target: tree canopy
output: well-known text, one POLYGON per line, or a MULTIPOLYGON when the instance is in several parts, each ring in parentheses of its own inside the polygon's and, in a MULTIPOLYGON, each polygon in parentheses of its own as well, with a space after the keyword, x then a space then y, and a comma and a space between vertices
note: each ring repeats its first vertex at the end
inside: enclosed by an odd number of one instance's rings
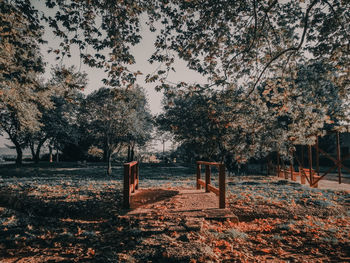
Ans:
POLYGON ((38 12, 31 5, 30 1, 16 0, 10 2, 27 17, 31 27, 40 27, 40 19, 47 21, 55 34, 63 40, 58 50, 51 50, 59 56, 70 56, 70 46, 75 43, 83 51, 80 58, 91 66, 105 68, 110 78, 105 82, 112 85, 127 85, 134 83, 136 76, 141 72, 132 72, 128 66, 136 61, 129 48, 141 42, 140 15, 147 13, 149 28, 157 33, 156 50, 150 60, 152 62, 162 62, 162 68, 153 75, 148 77, 150 81, 160 79, 160 84, 166 84, 167 71, 171 70, 176 54, 187 62, 189 67, 208 77, 210 84, 217 85, 232 85, 232 83, 243 83, 251 93, 264 78, 276 74, 276 68, 280 73, 304 60, 315 59, 323 59, 342 70, 343 80, 349 79, 349 45, 350 1, 323 0, 279 1, 275 0, 263 1, 252 0, 246 1, 215 1, 193 0, 121 1, 106 0, 102 1, 77 1, 45 0, 45 6, 53 12, 38 12))
MULTIPOLYGON (((148 82, 155 82, 156 89, 162 89, 166 93, 165 112, 159 119, 161 123, 168 125, 178 139, 191 144, 204 137, 198 144, 215 148, 217 153, 234 152, 236 160, 244 160, 262 152, 280 150, 286 154, 295 143, 312 144, 316 135, 329 127, 340 129, 347 121, 350 69, 350 0, 324 0, 266 1, 188 0, 124 1, 104 0, 80 1, 44 0, 38 10, 27 0, 1 1, 1 23, 3 27, 1 38, 1 82, 2 87, 1 98, 5 103, 6 95, 14 85, 15 91, 24 93, 23 107, 31 107, 30 100, 35 82, 35 73, 42 71, 43 65, 38 54, 38 44, 44 42, 42 31, 45 22, 61 40, 59 48, 47 50, 56 54, 58 59, 66 56, 70 57, 72 44, 79 47, 82 61, 92 67, 103 68, 108 74, 104 84, 132 90, 138 77, 142 72, 130 70, 130 65, 136 62, 130 48, 141 41, 142 14, 147 16, 146 22, 152 32, 156 33, 155 51, 149 59, 150 63, 159 63, 157 70, 144 78, 148 82), (186 61, 188 68, 196 71, 207 78, 207 84, 201 86, 185 82, 171 83, 166 78, 173 69, 177 56, 186 61), (194 125, 192 129, 187 127, 188 123, 194 125)), ((37 126, 39 113, 34 106, 32 118, 20 122, 31 127, 37 126)), ((137 140, 138 134, 128 133, 129 142, 137 140)), ((102 95, 95 94, 96 103, 102 95)))
POLYGON ((107 171, 110 176, 111 168, 112 155, 119 152, 121 149, 131 143, 143 144, 147 139, 151 130, 151 116, 148 109, 147 101, 144 92, 140 87, 136 86, 135 88, 127 90, 112 88, 107 88, 103 87, 87 96, 82 108, 82 113, 80 117, 84 128, 87 132, 86 136, 90 137, 93 144, 102 150, 108 165, 107 171))

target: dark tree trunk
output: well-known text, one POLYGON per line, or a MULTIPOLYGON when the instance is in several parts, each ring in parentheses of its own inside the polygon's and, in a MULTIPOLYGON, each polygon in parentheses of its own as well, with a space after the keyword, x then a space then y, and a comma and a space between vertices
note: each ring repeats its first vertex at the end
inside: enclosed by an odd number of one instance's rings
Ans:
MULTIPOLYGON (((46 138, 45 138, 40 141, 39 142, 36 149, 35 150, 35 146, 34 142, 30 142, 30 148, 32 156, 32 159, 36 164, 39 163, 40 158, 40 154, 41 148, 45 142, 46 140, 46 138)), ((50 149, 50 153, 52 153, 52 149, 51 151, 50 149)), ((50 146, 48 147, 51 149, 50 146)))
POLYGON ((47 139, 42 139, 44 140, 39 141, 37 148, 35 152, 34 161, 35 163, 39 163, 40 157, 41 148, 47 139))
POLYGON ((133 161, 134 159, 134 145, 132 145, 131 150, 130 157, 130 161, 133 161))
POLYGON ((58 164, 59 160, 59 151, 57 146, 56 148, 56 161, 58 164))
POLYGON ((108 161, 108 151, 109 150, 105 149, 103 151, 103 160, 101 161, 106 162, 108 161))
POLYGON ((40 148, 42 148, 38 146, 38 147, 35 153, 34 160, 34 161, 36 164, 39 163, 40 157, 40 148))
POLYGON ((32 156, 32 160, 35 161, 35 150, 34 143, 31 142, 30 144, 30 148, 32 156))
POLYGON ((23 152, 22 149, 19 144, 15 144, 17 155, 16 160, 16 164, 18 165, 22 165, 23 152))
POLYGON ((129 143, 128 147, 127 160, 127 162, 130 162, 132 160, 131 157, 131 147, 129 143))
POLYGON ((52 163, 53 162, 52 151, 52 147, 53 146, 49 145, 49 162, 52 163))
POLYGON ((107 173, 110 177, 112 173, 112 156, 111 151, 108 150, 107 153, 107 173))

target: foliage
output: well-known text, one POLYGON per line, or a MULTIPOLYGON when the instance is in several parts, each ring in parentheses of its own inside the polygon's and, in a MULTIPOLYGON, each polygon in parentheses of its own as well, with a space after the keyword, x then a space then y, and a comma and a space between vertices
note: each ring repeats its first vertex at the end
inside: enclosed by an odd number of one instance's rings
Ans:
POLYGON ((147 101, 143 90, 138 86, 129 90, 110 88, 101 88, 89 95, 87 97, 83 104, 81 118, 82 127, 86 132, 86 136, 90 137, 92 143, 104 151, 104 160, 109 162, 108 174, 112 173, 110 164, 112 155, 119 152, 125 145, 131 141, 142 144, 146 141, 149 136, 150 128, 150 115, 147 106, 147 101))
POLYGON ((202 158, 211 159, 218 154, 222 136, 221 133, 222 132, 214 116, 216 112, 215 109, 215 104, 209 92, 198 85, 197 85, 187 90, 170 90, 165 93, 165 99, 163 103, 165 112, 159 115, 157 121, 161 131, 165 131, 172 132, 176 141, 195 147, 192 150, 198 158, 202 158))
POLYGON ((87 84, 86 73, 77 72, 73 66, 68 68, 64 66, 57 66, 52 68, 51 77, 46 85, 50 93, 46 95, 50 98, 53 105, 51 108, 39 107, 41 114, 40 120, 41 124, 40 130, 28 133, 27 136, 29 141, 29 145, 32 150, 34 159, 37 163, 39 161, 40 151, 41 148, 47 141, 49 145, 58 149, 64 149, 66 144, 73 144, 77 145, 80 137, 80 133, 77 121, 81 102, 83 98, 81 91, 87 84))
POLYGON ((0 131, 5 131, 16 148, 18 157, 16 161, 19 165, 22 161, 22 149, 26 143, 26 132, 33 132, 39 130, 40 126, 39 118, 41 117, 41 113, 38 107, 38 103, 43 107, 50 107, 53 105, 48 98, 48 91, 38 80, 38 74, 43 72, 43 62, 39 50, 39 45, 42 33, 42 28, 38 25, 34 26, 36 13, 32 8, 28 9, 26 13, 23 13, 6 1, 0 1, 0 22, 1 26, 0 43, 0 131))
MULTIPOLYGON (((54 12, 42 12, 40 18, 48 23, 55 35, 61 38, 62 42, 59 49, 53 50, 58 56, 70 56, 70 45, 76 45, 82 50, 81 57, 84 62, 94 67, 104 68, 109 74, 108 84, 117 86, 133 84, 139 72, 132 72, 128 68, 135 60, 129 49, 140 42, 141 14, 148 13, 148 24, 151 30, 157 33, 156 50, 149 61, 154 62, 161 62, 163 66, 153 75, 147 77, 149 81, 161 80, 160 86, 164 88, 167 74, 172 69, 176 54, 187 62, 188 66, 207 77, 212 85, 230 85, 234 83, 244 83, 251 93, 260 82, 283 71, 306 59, 326 59, 341 72, 337 85, 343 87, 348 82, 349 76, 348 64, 349 60, 349 1, 310 0, 304 1, 239 1, 207 1, 197 0, 181 1, 177 0, 169 1, 159 0, 150 2, 145 0, 137 1, 78 1, 46 0, 45 4, 47 9, 54 12)), ((38 13, 31 7, 30 1, 16 0, 11 2, 18 10, 28 17, 31 26, 39 26, 38 13)))
POLYGON ((176 140, 186 145, 190 145, 195 158, 214 159, 218 161, 235 164, 245 163, 252 158, 260 159, 276 150, 286 157, 290 155, 297 144, 308 145, 314 145, 317 136, 323 136, 326 130, 336 129, 341 130, 347 119, 348 106, 347 101, 349 94, 333 82, 334 77, 337 73, 330 69, 330 65, 318 62, 314 62, 306 65, 300 65, 283 78, 276 77, 263 82, 248 97, 245 89, 232 86, 222 90, 218 89, 210 89, 196 85, 182 88, 170 89, 165 92, 166 97, 163 103, 164 113, 157 118, 161 129, 173 132, 176 140))
POLYGON ((174 52, 187 62, 188 67, 206 76, 212 85, 227 86, 234 84, 242 85, 247 88, 249 93, 253 92, 260 82, 276 76, 281 78, 286 70, 294 68, 296 64, 306 62, 310 59, 325 60, 341 70, 342 76, 340 87, 344 87, 345 79, 349 79, 349 71, 347 66, 349 62, 349 2, 345 1, 263 1, 172 1, 168 4, 163 2, 158 3, 155 17, 164 25, 157 37, 156 45, 157 49, 150 61, 164 62, 164 66, 159 72, 158 78, 163 78, 172 67, 174 52))

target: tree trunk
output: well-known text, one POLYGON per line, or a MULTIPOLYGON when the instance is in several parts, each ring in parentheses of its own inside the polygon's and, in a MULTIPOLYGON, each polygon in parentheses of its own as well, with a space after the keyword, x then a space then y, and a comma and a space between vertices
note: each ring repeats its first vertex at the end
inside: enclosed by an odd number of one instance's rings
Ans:
POLYGON ((34 160, 34 161, 36 164, 39 163, 40 156, 40 152, 41 146, 39 148, 39 144, 38 146, 35 153, 34 160))
POLYGON ((53 161, 52 151, 52 147, 53 146, 49 145, 49 162, 52 163, 53 161))
POLYGON ((56 148, 56 161, 58 164, 59 160, 59 151, 57 146, 56 148))
POLYGON ((128 147, 127 160, 127 162, 130 162, 132 160, 131 157, 131 147, 129 143, 128 147))
POLYGON ((19 146, 21 145, 15 144, 17 155, 16 160, 16 164, 18 165, 22 165, 22 161, 23 155, 22 148, 19 146))
POLYGON ((111 151, 108 150, 107 153, 107 173, 110 177, 112 173, 112 156, 111 151))
POLYGON ((47 139, 46 138, 40 141, 39 142, 37 148, 35 152, 34 161, 36 164, 39 163, 40 159, 40 156, 41 148, 47 139))
POLYGON ((30 148, 32 156, 32 160, 35 161, 35 150, 34 143, 31 142, 29 145, 30 145, 30 148))
POLYGON ((130 161, 133 161, 134 159, 134 149, 135 145, 133 143, 133 146, 131 148, 130 161))

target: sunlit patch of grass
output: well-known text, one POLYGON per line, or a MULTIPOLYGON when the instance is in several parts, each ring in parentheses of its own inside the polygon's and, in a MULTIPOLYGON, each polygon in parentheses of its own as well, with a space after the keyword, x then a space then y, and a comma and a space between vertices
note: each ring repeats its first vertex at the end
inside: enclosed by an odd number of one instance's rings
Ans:
POLYGON ((223 239, 243 239, 243 240, 247 239, 248 235, 245 233, 237 229, 233 228, 225 230, 223 233, 219 233, 218 236, 218 238, 223 239))

